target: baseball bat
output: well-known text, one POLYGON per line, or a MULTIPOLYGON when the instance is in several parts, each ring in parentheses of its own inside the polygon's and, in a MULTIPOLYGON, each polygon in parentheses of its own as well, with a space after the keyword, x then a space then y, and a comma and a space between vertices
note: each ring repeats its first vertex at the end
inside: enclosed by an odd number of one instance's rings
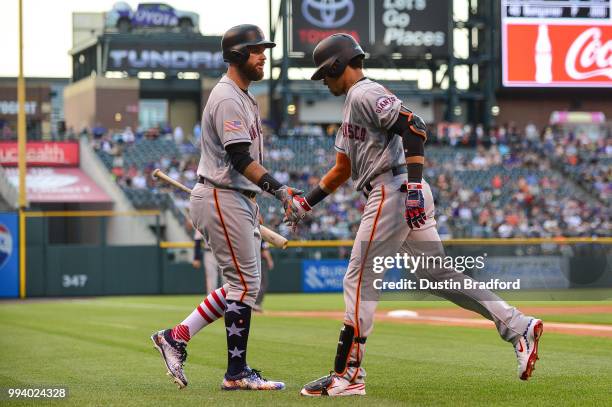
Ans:
MULTIPOLYGON (((261 235, 263 240, 269 243, 278 248, 286 249, 288 244, 288 240, 279 234, 268 228, 263 225, 260 225, 260 229, 261 235)), ((170 177, 159 169, 155 169, 152 174, 153 179, 159 179, 180 189, 187 193, 191 193, 193 191, 191 189, 174 179, 170 177)))

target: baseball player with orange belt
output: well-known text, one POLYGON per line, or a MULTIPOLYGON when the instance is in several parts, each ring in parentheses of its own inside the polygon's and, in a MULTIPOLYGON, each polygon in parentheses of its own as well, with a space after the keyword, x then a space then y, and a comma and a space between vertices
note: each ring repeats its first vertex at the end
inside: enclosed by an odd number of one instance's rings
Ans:
POLYGON ((255 304, 261 281, 261 236, 259 228, 259 208, 255 200, 256 195, 263 191, 274 196, 287 208, 295 194, 303 192, 283 185, 271 176, 262 165, 263 146, 261 123, 257 102, 248 89, 251 82, 261 80, 266 59, 263 51, 276 45, 266 40, 260 28, 247 24, 233 27, 224 34, 222 44, 224 60, 230 64, 227 73, 212 90, 202 115, 201 158, 198 169, 199 181, 193 189, 190 201, 190 213, 194 225, 205 237, 227 282, 213 301, 205 300, 185 321, 174 328, 156 333, 151 337, 161 353, 169 373, 181 388, 188 384, 182 368, 186 357, 186 344, 193 335, 192 326, 197 333, 202 322, 197 319, 200 307, 209 318, 206 308, 212 303, 217 318, 223 315, 225 320, 227 343, 227 370, 221 386, 225 390, 284 390, 285 383, 267 380, 257 370, 249 368, 246 359, 252 308, 255 304))
MULTIPOLYGON (((419 256, 423 250, 429 255, 442 254, 442 249, 434 218, 434 204, 430 187, 422 177, 426 128, 422 120, 404 106, 398 98, 381 85, 365 77, 362 71, 364 52, 358 43, 348 34, 335 34, 320 42, 314 50, 313 58, 317 69, 311 79, 323 81, 335 96, 346 94, 342 124, 335 141, 336 165, 323 177, 319 185, 304 197, 294 195, 291 206, 286 210, 286 219, 295 225, 318 203, 351 177, 357 189, 364 192, 368 198, 352 251, 347 272, 344 278, 345 319, 338 343, 333 372, 304 386, 300 393, 305 396, 365 395, 365 371, 362 366, 366 341, 372 330, 377 298, 365 294, 373 274, 373 258, 380 256, 392 256, 397 253, 407 253, 419 256)), ((524 315, 488 290, 439 289, 435 293, 463 307, 477 312, 494 322, 501 337, 514 345, 519 364, 519 377, 524 380, 529 379, 537 357, 538 341, 543 329, 542 321, 524 315)), ((445 269, 428 270, 416 270, 417 277, 431 281, 461 280, 470 278, 453 270, 445 269)))

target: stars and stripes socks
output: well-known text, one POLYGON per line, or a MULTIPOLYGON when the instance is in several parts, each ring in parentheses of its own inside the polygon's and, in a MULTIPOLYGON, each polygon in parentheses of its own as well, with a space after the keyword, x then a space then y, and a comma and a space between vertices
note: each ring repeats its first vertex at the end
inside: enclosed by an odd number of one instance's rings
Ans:
POLYGON ((173 328, 171 332, 171 337, 177 341, 187 342, 204 327, 222 317, 227 306, 226 298, 226 294, 228 287, 227 283, 225 285, 211 292, 185 320, 173 328))
POLYGON ((225 313, 225 322, 227 338, 228 354, 228 367, 226 376, 235 376, 242 372, 246 367, 247 345, 250 326, 251 314, 251 307, 242 302, 229 300, 225 313))

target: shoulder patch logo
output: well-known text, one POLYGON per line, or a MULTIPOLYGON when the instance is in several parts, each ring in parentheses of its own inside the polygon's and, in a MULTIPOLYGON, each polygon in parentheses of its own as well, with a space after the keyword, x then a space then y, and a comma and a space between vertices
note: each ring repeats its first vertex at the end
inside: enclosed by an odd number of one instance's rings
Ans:
POLYGON ((242 129, 242 122, 239 120, 227 120, 225 121, 224 122, 224 131, 226 132, 237 131, 241 129, 242 129))
POLYGON ((375 111, 378 115, 382 113, 390 110, 393 105, 393 104, 397 99, 395 96, 391 95, 386 95, 379 97, 376 101, 376 107, 375 111))

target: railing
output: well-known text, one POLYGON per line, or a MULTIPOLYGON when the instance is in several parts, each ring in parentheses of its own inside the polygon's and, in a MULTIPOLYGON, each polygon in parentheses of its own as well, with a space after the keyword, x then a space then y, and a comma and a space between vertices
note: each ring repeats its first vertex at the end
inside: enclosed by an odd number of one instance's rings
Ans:
MULTIPOLYGON (((443 241, 443 245, 523 245, 546 244, 570 244, 589 243, 612 244, 612 237, 557 237, 553 238, 510 238, 506 239, 502 238, 476 239, 451 239, 443 241)), ((287 247, 290 248, 322 248, 345 247, 352 247, 355 240, 316 240, 304 241, 296 240, 294 241, 289 241, 287 247)), ((176 242, 162 241, 159 246, 164 249, 173 248, 189 248, 193 247, 194 242, 176 242)))

